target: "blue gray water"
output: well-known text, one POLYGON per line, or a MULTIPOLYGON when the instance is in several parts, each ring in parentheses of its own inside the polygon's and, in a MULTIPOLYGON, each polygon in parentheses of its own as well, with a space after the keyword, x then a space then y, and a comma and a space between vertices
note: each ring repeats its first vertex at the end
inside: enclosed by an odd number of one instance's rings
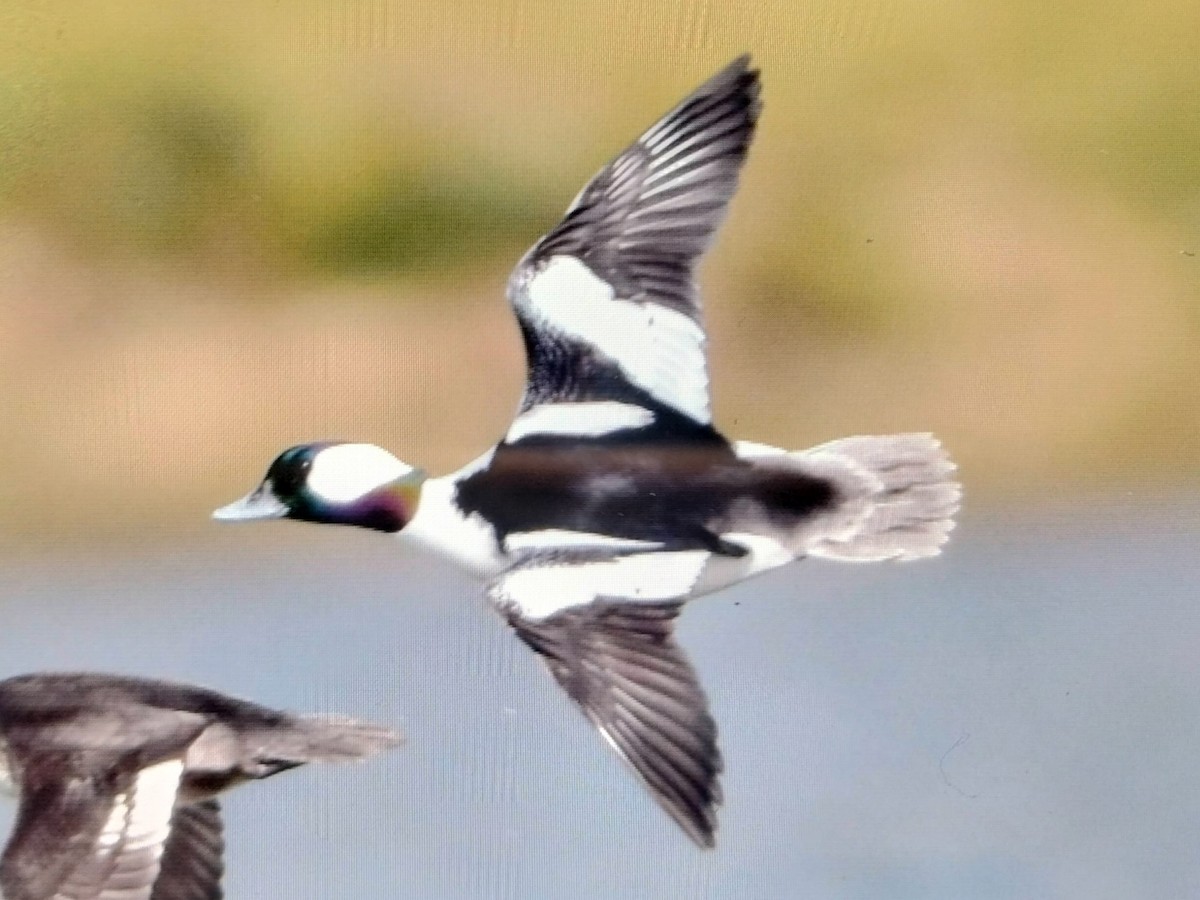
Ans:
POLYGON ((1028 520, 967 518, 946 555, 928 564, 853 567, 811 562, 772 573, 691 605, 679 630, 711 698, 727 762, 718 849, 701 853, 655 806, 527 652, 483 605, 476 584, 437 563, 400 551, 383 536, 286 524, 212 530, 184 551, 0 560, 0 593, 9 610, 0 640, 3 675, 38 669, 94 669, 187 679, 288 709, 343 712, 395 724, 409 733, 408 746, 360 767, 311 767, 243 788, 225 798, 230 898, 870 898, 1090 898, 1200 897, 1200 597, 1200 501, 1157 509, 1102 502, 1045 510, 1028 520))

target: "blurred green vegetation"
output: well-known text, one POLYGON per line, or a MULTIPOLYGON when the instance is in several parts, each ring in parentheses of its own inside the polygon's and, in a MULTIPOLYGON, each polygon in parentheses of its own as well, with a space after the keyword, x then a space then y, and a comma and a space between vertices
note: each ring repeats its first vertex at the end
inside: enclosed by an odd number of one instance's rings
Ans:
POLYGON ((8 211, 30 215, 89 254, 122 253, 209 265, 218 260, 291 273, 315 270, 351 275, 446 270, 492 249, 514 247, 551 221, 589 172, 693 83, 742 48, 754 50, 767 73, 767 131, 779 157, 756 179, 777 189, 771 213, 790 226, 747 269, 766 289, 747 292, 742 302, 802 283, 816 311, 832 305, 842 320, 871 315, 895 272, 855 277, 859 263, 827 272, 827 258, 845 258, 864 241, 861 201, 951 132, 982 137, 1067 181, 1112 197, 1149 217, 1190 229, 1200 207, 1200 97, 1194 87, 1200 16, 1195 3, 1163 2, 1135 8, 1114 4, 988 3, 965 9, 915 1, 795 4, 779 0, 727 11, 685 0, 656 7, 643 2, 561 4, 527 0, 493 9, 438 0, 252 3, 224 12, 127 0, 89 8, 61 2, 9 5, 0 68, 0 202, 8 211))
MULTIPOLYGON (((6 138, 0 200, 11 213, 28 216, 88 257, 135 257, 193 266, 251 267, 291 275, 317 271, 349 276, 433 272, 474 257, 496 237, 527 236, 555 215, 556 204, 529 181, 499 168, 479 147, 423 145, 410 124, 394 119, 381 127, 388 110, 371 109, 330 121, 327 110, 313 108, 252 72, 253 60, 214 56, 177 65, 174 53, 164 63, 161 33, 131 45, 114 33, 113 40, 54 58, 36 48, 7 58, 10 68, 1 75, 9 90, 0 99, 0 133, 6 138)), ((84 26, 71 17, 56 35, 84 26)), ((187 30, 166 39, 190 43, 187 30)))
POLYGON ((600 165, 701 79, 743 49, 764 71, 765 117, 728 224, 703 274, 710 307, 718 411, 746 435, 795 445, 852 429, 934 428, 955 448, 975 495, 1011 496, 1063 483, 1100 489, 1148 478, 1194 479, 1200 444, 1200 90, 1200 3, 989 2, 968 7, 917 0, 776 0, 739 4, 516 0, 500 4, 407 0, 246 3, 235 8, 132 0, 89 6, 50 0, 0 8, 0 275, 0 410, 16 427, 0 461, 32 472, 28 485, 0 487, 0 499, 28 499, 78 464, 64 489, 107 505, 123 491, 171 489, 156 516, 220 488, 280 442, 336 429, 412 447, 439 465, 459 462, 501 428, 520 382, 519 346, 501 299, 506 271, 600 165), (203 444, 203 462, 182 480, 169 472, 176 441, 203 444), (106 373, 83 406, 58 403, 56 392, 93 372, 106 373), (160 407, 197 409, 191 431, 173 431, 160 407), (161 443, 159 463, 133 462, 148 432, 161 443))

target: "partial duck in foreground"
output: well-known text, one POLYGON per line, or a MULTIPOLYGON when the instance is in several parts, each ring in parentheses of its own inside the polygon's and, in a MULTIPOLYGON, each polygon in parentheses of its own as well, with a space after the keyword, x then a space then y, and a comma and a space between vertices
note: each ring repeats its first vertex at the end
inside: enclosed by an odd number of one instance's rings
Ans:
POLYGON ((401 743, 399 735, 383 727, 347 719, 294 716, 189 685, 109 675, 38 673, 0 681, 0 780, 20 793, 19 808, 13 832, 0 860, 0 894, 9 900, 220 900, 224 842, 217 794, 242 782, 264 778, 307 763, 359 760, 401 743))
POLYGON ((486 595, 525 643, 543 656, 553 675, 678 823, 701 845, 712 846, 722 764, 704 692, 671 631, 684 601, 809 555, 844 561, 911 560, 937 555, 953 526, 960 496, 952 463, 932 435, 920 434, 846 438, 800 452, 726 439, 712 425, 701 306, 692 271, 726 212, 760 112, 759 79, 743 56, 699 88, 590 180, 559 224, 525 255, 509 280, 508 295, 522 332, 527 358, 527 386, 514 422, 503 440, 462 471, 431 479, 375 445, 318 442, 291 448, 275 459, 257 490, 213 514, 224 521, 281 517, 394 532, 458 563, 487 583, 486 595))

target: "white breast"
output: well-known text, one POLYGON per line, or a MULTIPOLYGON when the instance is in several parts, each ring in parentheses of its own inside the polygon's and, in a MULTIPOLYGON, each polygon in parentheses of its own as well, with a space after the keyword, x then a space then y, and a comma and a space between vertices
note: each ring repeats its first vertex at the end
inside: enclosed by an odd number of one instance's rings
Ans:
POLYGON ((416 514, 398 535, 401 540, 444 557, 482 580, 491 580, 507 566, 507 560, 500 551, 493 530, 485 520, 476 514, 464 515, 453 501, 455 484, 463 472, 451 476, 428 480, 423 484, 416 514))

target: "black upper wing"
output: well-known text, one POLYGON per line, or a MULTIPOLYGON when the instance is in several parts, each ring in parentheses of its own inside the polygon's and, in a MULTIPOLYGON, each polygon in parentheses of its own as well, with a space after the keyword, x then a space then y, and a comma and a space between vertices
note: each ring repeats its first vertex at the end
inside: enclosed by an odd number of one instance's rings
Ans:
POLYGON ((89 705, 89 691, 99 690, 102 679, 45 674, 7 680, 0 689, 0 716, 9 755, 18 773, 21 792, 15 827, 0 861, 0 890, 8 900, 147 900, 157 874, 163 845, 169 835, 186 749, 207 723, 204 715, 154 706, 117 689, 106 694, 104 704, 89 705))
POLYGON ((529 371, 523 411, 545 402, 602 400, 665 405, 706 424, 709 420, 704 338, 699 298, 693 278, 694 264, 708 246, 736 188, 760 108, 758 75, 744 55, 706 82, 596 175, 577 197, 560 224, 531 249, 513 273, 508 290, 525 338, 529 371), (635 332, 658 329, 661 335, 649 340, 635 332), (639 311, 613 308, 611 304, 640 306, 639 311))
POLYGON ((89 855, 107 815, 112 798, 92 780, 83 780, 70 790, 57 772, 66 771, 69 764, 67 754, 48 754, 40 760, 27 763, 24 769, 22 791, 14 827, 0 862, 0 893, 8 900, 49 900, 69 875, 89 855))
POLYGON ((716 726, 693 668, 673 638, 672 629, 681 605, 677 603, 646 603, 597 601, 593 605, 565 610, 535 622, 510 611, 507 619, 520 638, 545 659, 554 677, 651 791, 657 800, 699 845, 712 847, 716 828, 715 808, 722 801, 718 777, 722 769, 716 726))

